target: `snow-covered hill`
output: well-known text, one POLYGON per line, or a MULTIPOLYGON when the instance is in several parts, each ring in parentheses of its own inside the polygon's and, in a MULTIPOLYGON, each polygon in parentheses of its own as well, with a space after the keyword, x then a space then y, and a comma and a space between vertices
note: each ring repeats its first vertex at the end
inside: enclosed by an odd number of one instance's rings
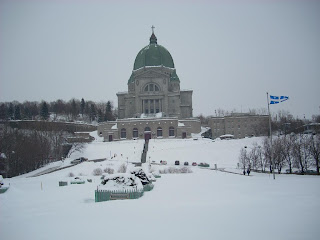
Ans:
MULTIPOLYGON (((9 240, 29 239, 38 240, 75 239, 79 240, 96 239, 234 239, 317 239, 319 235, 317 231, 320 202, 320 178, 316 176, 277 175, 274 181, 271 175, 254 173, 249 177, 190 166, 192 173, 178 174, 163 174, 157 181, 153 190, 144 194, 141 199, 94 203, 94 191, 101 182, 100 176, 93 176, 94 169, 113 169, 116 173, 122 164, 128 164, 128 170, 134 166, 131 162, 140 161, 144 140, 105 143, 97 140, 85 146, 82 152, 75 153, 63 162, 54 163, 46 167, 69 165, 71 160, 80 157, 85 157, 89 160, 107 158, 104 162, 84 162, 75 166, 37 177, 30 177, 36 172, 5 180, 11 187, 6 193, 0 195, 0 239, 9 240), (71 181, 76 175, 84 180, 92 179, 92 183, 87 182, 81 185, 58 186, 59 181, 71 181), (71 172, 75 176, 69 178, 71 172)), ((226 168, 231 171, 237 172, 238 155, 241 148, 260 142, 262 138, 251 138, 238 140, 220 141, 198 138, 198 140, 188 139, 183 140, 175 139, 150 140, 147 162, 143 167, 147 172, 150 168, 148 162, 153 163, 151 169, 156 171, 160 168, 173 167, 176 160, 182 162, 207 162, 212 166, 217 163, 218 168, 226 168), (161 159, 168 162, 167 166, 158 165, 161 159)))

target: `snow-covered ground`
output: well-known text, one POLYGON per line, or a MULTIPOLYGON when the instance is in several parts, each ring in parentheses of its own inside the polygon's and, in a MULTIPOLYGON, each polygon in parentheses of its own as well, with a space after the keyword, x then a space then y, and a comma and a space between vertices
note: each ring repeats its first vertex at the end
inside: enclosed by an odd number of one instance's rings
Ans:
MULTIPOLYGON (((84 239, 242 239, 319 239, 318 221, 320 205, 320 178, 316 176, 276 175, 276 181, 268 174, 253 173, 251 177, 189 166, 193 173, 183 174, 163 174, 157 181, 153 190, 144 194, 142 198, 134 200, 124 200, 94 203, 94 191, 101 182, 100 176, 93 176, 93 170, 97 168, 112 168, 116 173, 121 164, 129 162, 129 168, 134 167, 130 162, 140 162, 143 140, 103 143, 98 140, 86 145, 82 153, 75 153, 63 162, 53 163, 45 168, 69 163, 72 159, 80 157, 91 159, 108 158, 102 162, 86 162, 55 172, 37 177, 31 177, 35 172, 10 179, 4 179, 5 183, 10 183, 10 189, 5 193, 0 195, 0 239, 7 240, 31 239, 29 240, 84 239), (92 183, 87 182, 80 185, 69 185, 74 178, 67 176, 71 173, 85 180, 92 179, 92 183), (58 187, 58 181, 69 181, 68 186, 58 187)), ((188 139, 183 140, 173 139, 150 140, 147 162, 164 160, 168 162, 167 167, 174 166, 174 161, 187 162, 204 162, 236 172, 239 150, 245 146, 250 147, 253 142, 260 142, 261 138, 252 138, 239 140, 215 141, 199 138, 198 140, 188 139)), ((165 166, 153 164, 151 169, 156 170, 165 166)), ((148 171, 149 165, 145 164, 144 169, 148 171)))

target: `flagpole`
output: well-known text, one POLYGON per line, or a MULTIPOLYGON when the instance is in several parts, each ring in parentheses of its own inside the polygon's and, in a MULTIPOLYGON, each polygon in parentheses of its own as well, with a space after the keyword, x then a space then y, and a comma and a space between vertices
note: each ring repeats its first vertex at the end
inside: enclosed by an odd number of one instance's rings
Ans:
POLYGON ((273 157, 272 141, 272 136, 271 121, 270 107, 269 98, 268 91, 267 93, 267 100, 268 106, 269 122, 270 138, 270 154, 272 165, 273 175, 274 180, 275 178, 275 165, 273 157))

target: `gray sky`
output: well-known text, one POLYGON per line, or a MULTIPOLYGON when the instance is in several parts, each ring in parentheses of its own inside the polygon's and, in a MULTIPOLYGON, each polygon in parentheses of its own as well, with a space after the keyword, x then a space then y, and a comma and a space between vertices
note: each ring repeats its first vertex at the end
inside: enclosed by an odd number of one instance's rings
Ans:
POLYGON ((271 107, 272 113, 282 109, 289 111, 295 116, 310 118, 312 114, 320 114, 320 1, 249 1, 118 1, 60 0, 52 1, 11 1, 1 0, 0 5, 0 101, 39 101, 43 100, 50 101, 60 99, 69 100, 73 98, 98 101, 112 100, 117 107, 116 92, 127 91, 127 82, 132 71, 135 58, 140 49, 148 44, 152 25, 154 25, 158 43, 169 50, 173 58, 181 84, 181 89, 192 89, 194 114, 214 115, 214 110, 220 108, 230 111, 234 109, 245 112, 250 108, 267 108, 266 92, 275 95, 286 95, 291 98, 286 102, 271 107))

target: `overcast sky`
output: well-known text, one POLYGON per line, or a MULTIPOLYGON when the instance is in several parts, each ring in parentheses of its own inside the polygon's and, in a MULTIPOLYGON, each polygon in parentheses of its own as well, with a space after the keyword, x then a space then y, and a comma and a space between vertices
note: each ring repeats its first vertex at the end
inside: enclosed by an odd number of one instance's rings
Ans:
POLYGON ((0 0, 0 101, 51 101, 59 99, 69 100, 73 98, 98 101, 112 100, 117 107, 116 92, 127 91, 127 83, 132 71, 135 58, 140 49, 149 44, 152 24, 154 25, 158 43, 168 49, 173 58, 182 89, 192 89, 194 115, 214 115, 215 109, 235 110, 246 112, 251 108, 267 108, 267 91, 272 95, 285 95, 290 97, 289 101, 270 107, 273 113, 281 109, 289 111, 295 116, 310 118, 312 114, 320 114, 320 1, 249 1, 126 1, 71 0, 31 1, 26 0, 8 1, 0 0))

